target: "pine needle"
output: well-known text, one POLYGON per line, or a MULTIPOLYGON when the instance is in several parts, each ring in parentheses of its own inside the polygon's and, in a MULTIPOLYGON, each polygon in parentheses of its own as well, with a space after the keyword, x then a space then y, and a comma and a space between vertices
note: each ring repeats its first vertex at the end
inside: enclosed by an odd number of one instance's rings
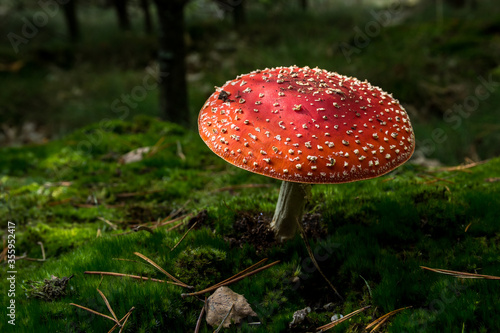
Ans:
POLYGON ((316 329, 317 332, 324 332, 330 329, 347 320, 361 312, 362 312, 371 307, 372 306, 366 306, 364 307, 352 312, 349 314, 343 317, 342 318, 327 324, 317 328, 316 329))
POLYGON ((423 269, 442 274, 454 276, 454 277, 468 279, 466 278, 473 279, 483 279, 500 280, 500 277, 488 275, 484 275, 471 273, 455 271, 450 270, 440 269, 431 268, 423 266, 419 266, 423 269))
POLYGON ((234 303, 233 303, 230 308, 228 312, 224 318, 222 320, 219 326, 218 327, 214 332, 214 333, 218 333, 220 331, 223 326, 223 324, 228 317, 232 311, 234 306, 234 303))
POLYGON ((112 315, 117 325, 119 325, 121 328, 121 325, 118 320, 118 319, 111 306, 109 302, 103 293, 98 289, 97 290, 99 294, 100 294, 104 301, 108 309, 112 315))
MULTIPOLYGON (((124 328, 127 321, 131 314, 135 309, 135 307, 132 307, 127 313, 119 322, 122 322, 123 320, 123 325, 122 323, 121 328, 119 332, 120 333, 121 333, 124 328)), ((108 332, 108 333, 112 333, 118 326, 116 323, 108 332)))
POLYGON ((194 333, 199 333, 200 327, 201 327, 201 323, 203 316, 205 312, 206 297, 204 303, 204 304, 200 312, 200 314, 197 321, 194 333))
POLYGON ((405 307, 395 310, 394 310, 382 316, 375 320, 371 323, 366 326, 365 329, 367 330, 373 327, 373 328, 370 332, 370 333, 374 332, 381 327, 382 324, 390 317, 397 313, 406 309, 411 308, 411 306, 407 306, 409 307, 405 307))
POLYGON ((106 219, 102 217, 98 217, 96 218, 108 224, 113 230, 117 230, 118 229, 117 225, 106 219))
POLYGON ((193 287, 189 286, 176 278, 166 271, 153 261, 142 254, 138 252, 135 252, 133 253, 149 263, 161 272, 167 276, 171 279, 184 287, 188 288, 192 288, 193 287))
POLYGON ((301 238, 302 238, 306 246, 307 251, 314 265, 318 271, 320 273, 327 283, 338 297, 342 300, 343 300, 343 298, 338 292, 331 282, 330 281, 325 275, 320 268, 318 263, 317 262, 313 253, 306 235, 304 230, 298 220, 297 219, 297 224, 300 231, 301 238))
MULTIPOLYGON (((241 275, 241 272, 236 275, 234 275, 238 277, 227 279, 212 286, 200 291, 192 293, 185 294, 181 294, 181 297, 194 296, 200 295, 214 290, 222 286, 226 286, 239 281, 245 278, 260 272, 275 265, 279 263, 281 261, 275 261, 275 262, 254 270, 241 275)), ((256 265, 251 265, 254 266, 256 265)))
POLYGON ((439 171, 460 171, 474 167, 485 163, 489 161, 490 160, 483 160, 485 161, 475 162, 471 161, 468 163, 464 165, 460 165, 451 167, 444 167, 437 170, 439 171))
POLYGON ((191 230, 196 226, 198 222, 195 222, 184 234, 179 241, 175 244, 173 248, 171 248, 171 251, 173 251, 184 239, 191 230))
POLYGON ((92 271, 85 271, 84 274, 97 275, 104 275, 122 277, 127 277, 135 279, 148 280, 156 282, 159 282, 173 284, 181 286, 185 286, 183 284, 179 284, 175 282, 161 280, 159 279, 145 277, 141 276, 126 274, 112 272, 92 271))
POLYGON ((91 309, 85 307, 77 304, 71 303, 69 303, 69 304, 87 311, 100 316, 108 319, 114 322, 115 322, 115 319, 109 316, 103 314, 91 309))
POLYGON ((231 277, 216 284, 212 287, 217 287, 221 286, 230 281, 239 277, 252 270, 263 263, 269 259, 267 258, 265 258, 254 264, 236 274, 231 277))

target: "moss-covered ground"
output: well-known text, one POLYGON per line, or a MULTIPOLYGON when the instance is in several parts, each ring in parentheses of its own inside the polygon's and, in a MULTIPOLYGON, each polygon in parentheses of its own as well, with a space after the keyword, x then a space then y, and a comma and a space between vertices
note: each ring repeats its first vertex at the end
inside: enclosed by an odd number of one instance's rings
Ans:
MULTIPOLYGON (((500 276, 500 88, 500 8, 494 0, 478 1, 477 9, 455 9, 445 6, 441 16, 435 5, 409 6, 361 45, 357 31, 368 31, 385 8, 349 6, 345 1, 312 1, 307 14, 287 0, 248 2, 247 22, 237 31, 229 20, 208 15, 202 1, 192 0, 186 9, 187 29, 189 106, 193 120, 215 85, 258 68, 293 65, 318 67, 365 79, 394 94, 408 110, 416 133, 418 158, 439 160, 446 167, 430 169, 410 162, 384 177, 350 184, 313 186, 304 221, 310 247, 323 273, 343 297, 336 296, 309 258, 304 241, 299 237, 280 245, 264 229, 272 215, 280 186, 279 182, 238 169, 217 158, 202 142, 194 127, 187 129, 158 120, 158 90, 151 90, 133 106, 126 107, 120 99, 141 84, 155 66, 157 36, 141 33, 140 14, 134 11, 132 32, 119 32, 113 12, 90 4, 80 6, 82 41, 70 43, 62 33, 65 24, 60 12, 16 54, 5 36, 12 31, 20 33, 24 17, 32 18, 39 9, 35 2, 8 15, 0 27, 0 61, 2 65, 20 64, 19 71, 0 71, 0 123, 15 127, 31 120, 41 127, 36 129, 56 140, 19 147, 0 148, 0 231, 7 241, 8 221, 15 223, 16 249, 16 327, 7 324, 5 305, 9 300, 6 262, 1 261, 0 332, 108 332, 113 322, 70 305, 74 303, 109 315, 97 288, 104 293, 119 319, 135 306, 124 332, 193 332, 205 296, 181 298, 184 288, 166 283, 84 274, 85 271, 106 271, 167 280, 166 276, 133 253, 142 253, 170 273, 199 290, 227 278, 262 259, 281 263, 229 286, 245 296, 258 316, 227 332, 311 332, 331 319, 371 304, 370 308, 333 330, 337 332, 363 332, 368 323, 393 310, 412 306, 388 319, 379 332, 500 332, 500 284, 495 280, 461 279, 424 270, 421 266, 500 276), (37 298, 40 282, 53 277, 71 277, 61 298, 51 301, 37 298), (124 154, 141 147, 155 147, 139 162, 121 164, 124 154), (306 321, 290 330, 293 312, 309 306, 312 310, 306 321), (464 169, 448 167, 464 163, 465 158, 486 162, 464 169), (139 225, 155 226, 173 220, 179 221, 149 231, 133 231, 139 225), (460 114, 454 106, 469 106, 460 114), (466 104, 479 97, 477 105, 466 104), (193 229, 176 245, 193 225, 193 229)), ((214 331, 202 321, 200 332, 214 331)))
MULTIPOLYGON (((276 332, 286 330, 294 312, 309 305, 314 311, 297 331, 304 331, 327 323, 333 314, 346 314, 367 304, 372 307, 342 326, 341 331, 361 332, 365 324, 390 311, 407 306, 413 307, 394 316, 385 330, 392 332, 442 332, 444 326, 447 331, 492 332, 498 330, 500 284, 496 281, 459 279, 422 270, 420 266, 499 275, 500 158, 467 169, 447 171, 432 170, 409 164, 379 179, 347 184, 314 186, 307 211, 318 223, 309 240, 321 269, 341 294, 343 301, 336 296, 310 262, 304 243, 299 236, 284 244, 243 243, 231 242, 227 235, 238 237, 249 231, 234 228, 243 218, 270 219, 278 195, 279 183, 228 165, 210 152, 196 134, 152 118, 140 117, 131 122, 116 121, 84 128, 63 139, 43 145, 2 150, 1 171, 0 216, 16 223, 17 254, 36 259, 42 258, 40 242, 45 246, 46 262, 17 260, 17 328, 25 332, 100 332, 112 326, 112 322, 69 305, 75 303, 107 314, 104 302, 96 291, 98 287, 107 297, 118 317, 123 316, 132 306, 136 307, 127 324, 127 332, 193 331, 204 298, 181 298, 184 288, 163 283, 106 276, 85 275, 84 271, 107 271, 165 279, 164 275, 133 254, 140 252, 180 279, 200 289, 225 279, 263 258, 281 261, 278 265, 232 285, 236 292, 244 294, 259 317, 260 325, 244 325, 229 331, 276 332), (26 280, 48 280, 52 275, 59 277, 75 276, 69 281, 66 296, 51 302, 25 296, 30 287, 26 280), (188 215, 180 228, 168 231, 169 225, 155 229, 153 233, 142 231, 123 234, 139 224, 188 215), (160 149, 137 163, 119 164, 120 157, 136 147, 156 145, 160 149), (185 232, 192 217, 198 224, 175 249, 171 250, 185 232), (243 184, 259 184, 263 186, 237 187, 243 184), (112 223, 116 231, 102 218, 112 223), (330 302, 328 311, 322 308, 330 302)), ((201 332, 212 330, 203 324, 201 332)), ((2 279, 2 289, 7 287, 6 279, 2 279)))

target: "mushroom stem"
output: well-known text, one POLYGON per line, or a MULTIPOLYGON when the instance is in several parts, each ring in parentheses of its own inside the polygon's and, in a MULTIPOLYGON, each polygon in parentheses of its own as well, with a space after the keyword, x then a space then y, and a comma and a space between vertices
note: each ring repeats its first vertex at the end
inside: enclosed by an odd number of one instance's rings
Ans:
POLYGON ((311 185, 299 183, 283 181, 281 186, 278 200, 273 218, 271 224, 271 229, 274 230, 276 237, 279 241, 284 241, 293 238, 296 232, 298 224, 297 222, 301 222, 305 205, 306 202, 310 194, 311 185))

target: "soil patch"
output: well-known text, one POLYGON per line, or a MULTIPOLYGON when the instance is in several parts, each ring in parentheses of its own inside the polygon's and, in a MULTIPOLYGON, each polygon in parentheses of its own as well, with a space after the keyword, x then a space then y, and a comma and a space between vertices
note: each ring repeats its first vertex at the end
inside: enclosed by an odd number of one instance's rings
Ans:
MULTIPOLYGON (((275 239, 274 232, 270 229, 270 225, 272 217, 265 215, 262 213, 240 212, 236 220, 233 225, 233 232, 226 237, 226 240, 230 243, 231 247, 241 247, 245 244, 251 244, 256 248, 256 252, 258 253, 266 249, 270 248, 279 244, 279 242, 275 239)), ((314 240, 325 237, 327 233, 327 229, 322 224, 320 214, 306 214, 303 219, 302 224, 307 237, 311 240, 314 240)))

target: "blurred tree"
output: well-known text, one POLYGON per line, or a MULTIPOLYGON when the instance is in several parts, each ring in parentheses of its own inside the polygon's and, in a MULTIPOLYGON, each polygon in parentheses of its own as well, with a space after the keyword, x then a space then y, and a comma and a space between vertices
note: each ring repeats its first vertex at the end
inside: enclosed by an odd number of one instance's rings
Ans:
POLYGON ((144 28, 146 33, 148 34, 152 33, 152 21, 150 9, 149 4, 150 6, 149 0, 140 0, 140 6, 143 12, 144 16, 144 28))
POLYGON ((122 31, 126 31, 131 30, 131 26, 127 8, 127 0, 113 0, 113 5, 115 8, 119 24, 119 26, 122 31))
POLYGON ((446 0, 446 2, 455 7, 463 7, 466 3, 466 1, 464 0, 446 0))
POLYGON ((300 6, 304 11, 307 10, 308 6, 308 1, 306 0, 299 0, 300 6))
POLYGON ((233 23, 236 29, 238 29, 245 25, 246 21, 245 4, 245 0, 215 0, 220 7, 227 13, 229 13, 232 15, 233 23))
POLYGON ((162 115, 165 120, 170 121, 186 126, 190 123, 187 94, 185 55, 186 56, 184 35, 185 31, 184 22, 184 10, 185 6, 189 0, 154 0, 156 5, 159 24, 159 56, 158 58, 160 70, 159 76, 160 88, 160 107, 162 115))
POLYGON ((77 15, 76 8, 76 4, 77 0, 68 0, 63 6, 62 5, 65 19, 67 26, 70 39, 71 42, 75 42, 80 40, 81 36, 77 15))

